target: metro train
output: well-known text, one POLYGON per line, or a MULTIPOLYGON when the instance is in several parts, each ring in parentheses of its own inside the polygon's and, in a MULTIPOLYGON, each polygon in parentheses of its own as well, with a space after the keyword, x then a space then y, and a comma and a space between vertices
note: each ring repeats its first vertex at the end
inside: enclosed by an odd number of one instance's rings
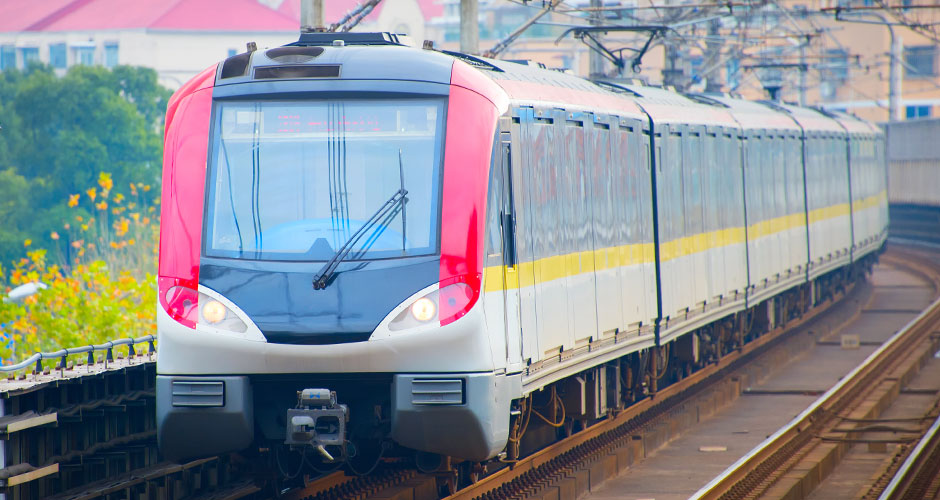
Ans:
POLYGON ((170 100, 166 120, 159 272, 157 413, 159 445, 166 459, 181 460, 227 452, 268 450, 283 469, 332 463, 361 468, 384 456, 413 456, 423 471, 453 462, 514 461, 557 433, 571 432, 651 394, 747 341, 800 315, 869 271, 886 241, 888 224, 883 134, 876 126, 851 116, 772 102, 751 102, 724 95, 694 95, 622 81, 591 81, 529 62, 507 62, 407 45, 390 33, 303 33, 295 44, 232 56, 184 84, 170 100))

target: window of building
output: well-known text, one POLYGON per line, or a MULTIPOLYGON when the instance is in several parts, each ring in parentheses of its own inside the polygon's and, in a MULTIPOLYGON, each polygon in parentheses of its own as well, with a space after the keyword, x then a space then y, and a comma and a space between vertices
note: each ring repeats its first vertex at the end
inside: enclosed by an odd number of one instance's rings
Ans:
POLYGON ((4 45, 0 47, 0 70, 2 70, 10 68, 14 68, 16 65, 16 54, 15 47, 11 45, 4 45))
POLYGON ((119 46, 117 42, 109 42, 104 44, 104 63, 106 67, 112 68, 118 65, 118 52, 119 46))
POLYGON ((25 68, 33 61, 39 61, 39 47, 23 47, 18 49, 20 53, 20 56, 22 67, 25 68))
POLYGON ((927 105, 921 106, 906 106, 906 119, 926 118, 931 116, 931 106, 927 105))
POLYGON ((87 65, 94 65, 94 54, 95 50, 94 46, 81 45, 72 47, 74 54, 74 60, 76 64, 87 65))
POLYGON ((727 61, 725 66, 727 86, 732 91, 737 89, 740 84, 740 76, 739 72, 740 68, 740 63, 738 59, 732 58, 727 61))
POLYGON ((49 49, 49 61, 51 66, 55 68, 62 69, 67 67, 67 58, 66 43, 56 43, 54 44, 50 44, 49 49))
POLYGON ((926 45, 922 46, 917 46, 905 47, 904 56, 905 76, 908 78, 920 78, 936 76, 936 46, 932 45, 926 45))
POLYGON ((701 55, 693 55, 690 60, 690 75, 692 83, 697 83, 701 82, 702 78, 706 76, 702 74, 702 68, 704 61, 704 57, 701 55))
POLYGON ((823 75, 825 80, 837 85, 843 84, 848 78, 848 53, 842 49, 831 49, 826 51, 826 59, 824 65, 823 75))

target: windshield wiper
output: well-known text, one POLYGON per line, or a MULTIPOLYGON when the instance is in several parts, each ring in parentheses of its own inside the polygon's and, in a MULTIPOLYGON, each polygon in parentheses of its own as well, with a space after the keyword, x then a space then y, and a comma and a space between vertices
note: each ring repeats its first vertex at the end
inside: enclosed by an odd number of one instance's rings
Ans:
POLYGON ((403 187, 392 195, 342 246, 329 261, 328 260, 314 277, 313 282, 313 286, 315 290, 325 289, 328 285, 333 274, 338 265, 343 261, 361 237, 381 220, 400 203, 404 204, 407 191, 403 187))

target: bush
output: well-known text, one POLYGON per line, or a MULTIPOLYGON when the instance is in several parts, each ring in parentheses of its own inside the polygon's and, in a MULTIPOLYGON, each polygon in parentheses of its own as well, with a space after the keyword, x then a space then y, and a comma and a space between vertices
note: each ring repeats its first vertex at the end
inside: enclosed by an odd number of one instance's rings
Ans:
POLYGON ((155 333, 156 281, 155 275, 158 235, 155 206, 146 204, 141 193, 151 189, 142 183, 129 185, 129 195, 114 192, 111 176, 101 172, 96 185, 82 193, 70 195, 67 205, 74 213, 71 220, 62 225, 63 236, 54 230, 49 238, 56 243, 51 262, 49 252, 44 249, 29 250, 32 240, 23 241, 28 253, 7 271, 0 267, 0 289, 5 297, 13 287, 32 282, 42 282, 49 287, 17 303, 7 301, 0 304, 0 323, 4 340, 0 346, 0 360, 16 362, 36 352, 98 343, 119 338, 136 337, 155 333))

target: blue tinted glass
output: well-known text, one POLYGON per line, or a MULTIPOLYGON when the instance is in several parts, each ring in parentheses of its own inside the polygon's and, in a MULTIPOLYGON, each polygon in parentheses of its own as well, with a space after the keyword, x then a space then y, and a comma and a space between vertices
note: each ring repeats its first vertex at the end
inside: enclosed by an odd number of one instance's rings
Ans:
POLYGON ((359 240, 349 257, 353 260, 430 254, 436 252, 443 120, 443 100, 351 100, 347 101, 222 103, 217 107, 207 213, 207 254, 211 256, 271 260, 328 260, 403 185, 408 192, 406 200, 359 240))
POLYGON ((66 45, 63 43, 58 43, 49 45, 50 61, 50 65, 56 68, 62 69, 67 67, 67 58, 66 45))
POLYGON ((118 63, 118 51, 119 47, 117 43, 113 43, 104 45, 105 67, 115 67, 118 63))
POLYGON ((89 65, 89 66, 94 64, 94 47, 80 47, 76 49, 76 63, 84 65, 89 65))
POLYGON ((16 63, 16 54, 15 47, 11 45, 6 45, 4 46, 0 46, 0 70, 11 68, 15 67, 16 63))
POLYGON ((39 51, 38 47, 25 47, 20 49, 22 62, 24 69, 32 61, 39 61, 39 51))

